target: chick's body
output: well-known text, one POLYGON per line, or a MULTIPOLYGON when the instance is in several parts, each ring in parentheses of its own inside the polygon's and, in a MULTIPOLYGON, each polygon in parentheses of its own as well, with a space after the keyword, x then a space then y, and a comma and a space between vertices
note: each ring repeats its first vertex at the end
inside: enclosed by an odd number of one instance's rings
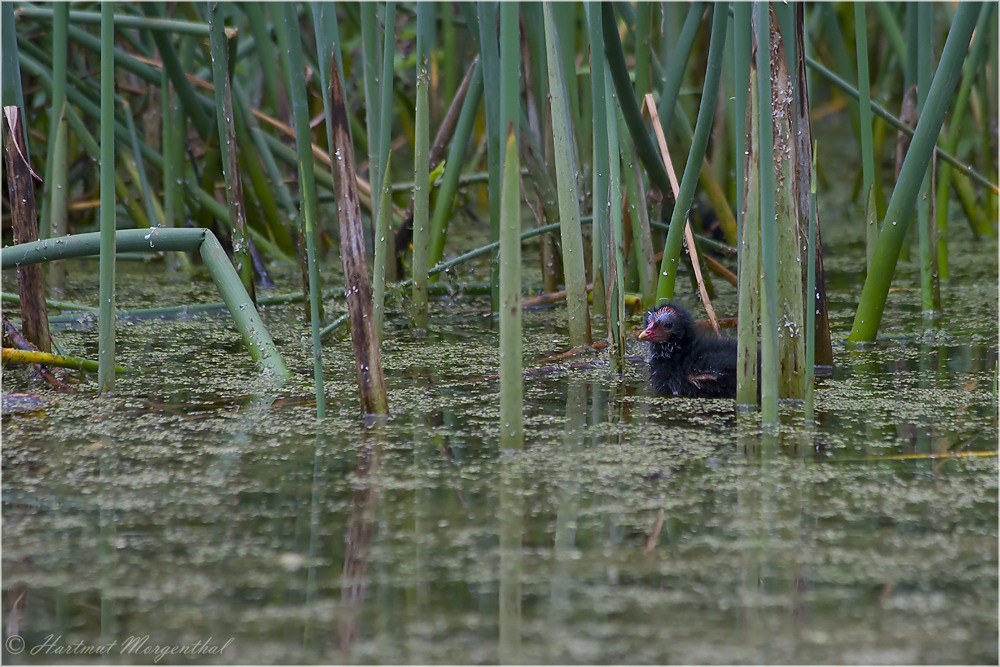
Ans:
POLYGON ((639 335, 639 339, 648 341, 651 355, 650 372, 654 390, 658 395, 716 398, 734 398, 736 394, 737 360, 737 342, 732 339, 699 336, 692 318, 686 310, 673 304, 667 304, 650 312, 646 321, 646 327, 639 335))

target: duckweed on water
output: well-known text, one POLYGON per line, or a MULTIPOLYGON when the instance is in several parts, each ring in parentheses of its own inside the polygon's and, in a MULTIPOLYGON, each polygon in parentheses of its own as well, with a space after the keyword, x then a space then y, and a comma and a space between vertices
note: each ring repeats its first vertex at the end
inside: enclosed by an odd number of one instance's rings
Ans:
MULTIPOLYGON (((528 662, 802 662, 997 662, 996 252, 959 238, 950 246, 971 260, 953 263, 948 315, 930 326, 908 309, 913 295, 893 291, 885 320, 890 338, 854 351, 844 345, 860 277, 838 262, 836 231, 826 240, 837 368, 817 383, 817 426, 805 426, 795 405, 783 406, 782 427, 767 446, 755 416, 736 416, 731 402, 654 397, 648 389, 642 346, 630 344, 626 372, 614 376, 603 352, 590 352, 525 378, 526 449, 517 455, 498 455, 497 335, 474 297, 434 302, 427 336, 414 337, 404 316, 388 312, 384 349, 392 418, 380 432, 361 429, 350 341, 331 339, 323 349, 329 418, 316 423, 306 327, 299 306, 270 307, 262 316, 294 375, 278 390, 259 377, 225 314, 128 321, 120 330, 121 363, 139 371, 119 378, 116 394, 98 399, 89 389, 61 397, 45 416, 11 419, 4 423, 4 589, 11 600, 26 592, 30 603, 4 615, 33 646, 53 632, 72 642, 148 633, 160 645, 235 638, 219 662, 498 662, 499 597, 515 576, 520 596, 520 651, 528 662), (342 578, 346 559, 366 564, 360 601, 352 602, 342 578), (501 568, 513 555, 499 546, 511 514, 521 519, 515 570, 501 568)), ((170 303, 189 300, 203 288, 183 278, 123 265, 121 305, 164 291, 170 303)), ((560 311, 539 309, 525 312, 525 369, 563 350, 560 311)), ((96 339, 93 323, 57 333, 68 354, 92 357, 96 339)), ((898 284, 906 290, 916 283, 904 267, 898 284)), ((88 287, 66 297, 85 302, 88 287)), ((716 310, 735 310, 723 295, 716 310)))

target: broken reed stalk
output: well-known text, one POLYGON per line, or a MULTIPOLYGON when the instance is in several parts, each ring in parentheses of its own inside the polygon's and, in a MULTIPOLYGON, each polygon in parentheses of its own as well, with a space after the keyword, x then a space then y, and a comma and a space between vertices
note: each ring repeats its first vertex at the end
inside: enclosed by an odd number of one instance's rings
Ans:
MULTIPOLYGON (((38 219, 36 213, 33 178, 38 178, 28 162, 24 129, 19 108, 13 105, 3 108, 3 139, 4 159, 7 176, 13 238, 15 244, 38 241, 38 219)), ((51 352, 51 345, 45 300, 45 285, 43 272, 39 265, 17 267, 18 288, 21 304, 22 325, 25 337, 44 352, 51 352)))
MULTIPOLYGON (((112 251, 117 253, 134 252, 150 253, 167 252, 199 252, 254 361, 259 362, 264 369, 280 379, 289 376, 289 372, 223 248, 212 232, 203 228, 145 229, 118 230, 113 238, 112 251)), ((6 247, 0 253, 5 268, 71 258, 97 255, 103 251, 104 238, 100 232, 93 232, 6 247)))
POLYGON ((344 271, 346 296, 350 315, 352 344, 354 349, 362 412, 366 415, 388 414, 388 403, 379 345, 372 308, 372 295, 366 260, 363 228, 357 186, 354 152, 351 139, 345 94, 340 81, 338 55, 339 45, 335 45, 330 77, 327 113, 331 121, 333 132, 330 141, 332 172, 336 197, 340 231, 340 248, 344 271))

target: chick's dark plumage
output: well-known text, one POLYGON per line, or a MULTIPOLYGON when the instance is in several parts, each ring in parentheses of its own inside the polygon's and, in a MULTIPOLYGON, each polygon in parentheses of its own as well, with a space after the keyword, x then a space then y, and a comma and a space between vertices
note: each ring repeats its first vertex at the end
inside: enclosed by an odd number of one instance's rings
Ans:
POLYGON ((664 396, 675 396, 721 398, 734 398, 736 394, 737 343, 734 339, 704 337, 698 334, 692 317, 686 310, 673 304, 666 304, 650 312, 647 317, 645 329, 639 334, 639 339, 647 341, 651 352, 650 369, 651 380, 655 393, 664 396))

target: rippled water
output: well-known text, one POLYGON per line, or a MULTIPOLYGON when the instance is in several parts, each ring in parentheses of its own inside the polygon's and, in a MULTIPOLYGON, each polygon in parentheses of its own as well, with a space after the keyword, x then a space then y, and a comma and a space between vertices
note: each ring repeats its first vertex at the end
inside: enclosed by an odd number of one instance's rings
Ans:
MULTIPOLYGON (((525 378, 525 450, 499 452, 498 340, 476 297, 434 301, 429 332, 418 336, 398 307, 388 318, 384 357, 393 418, 381 430, 361 428, 350 342, 331 339, 324 352, 329 418, 315 422, 307 329, 299 306, 268 308, 263 316, 294 376, 278 390, 255 370, 225 314, 124 322, 119 329, 120 363, 137 371, 121 377, 113 397, 94 397, 95 381, 42 414, 3 422, 3 660, 17 662, 149 662, 162 651, 162 662, 549 663, 997 663, 997 256, 995 243, 976 243, 956 228, 945 315, 937 325, 920 317, 915 267, 902 262, 878 345, 849 350, 845 345, 862 279, 856 270, 857 244, 833 228, 826 249, 837 369, 816 389, 817 426, 803 425, 797 405, 784 406, 780 434, 762 435, 753 415, 736 415, 731 402, 652 397, 637 343, 626 374, 614 376, 600 351, 550 365, 535 361, 566 350, 562 306, 525 314, 525 366, 547 368, 525 378)), ((120 306, 215 300, 210 283, 164 273, 161 266, 119 265, 120 306)), ((96 359, 96 326, 83 323, 58 333, 66 352, 96 359)), ((96 300, 96 279, 71 277, 71 298, 96 300)), ((734 296, 723 294, 715 306, 723 314, 735 310, 734 296)), ((33 384, 5 370, 5 389, 33 384)))

